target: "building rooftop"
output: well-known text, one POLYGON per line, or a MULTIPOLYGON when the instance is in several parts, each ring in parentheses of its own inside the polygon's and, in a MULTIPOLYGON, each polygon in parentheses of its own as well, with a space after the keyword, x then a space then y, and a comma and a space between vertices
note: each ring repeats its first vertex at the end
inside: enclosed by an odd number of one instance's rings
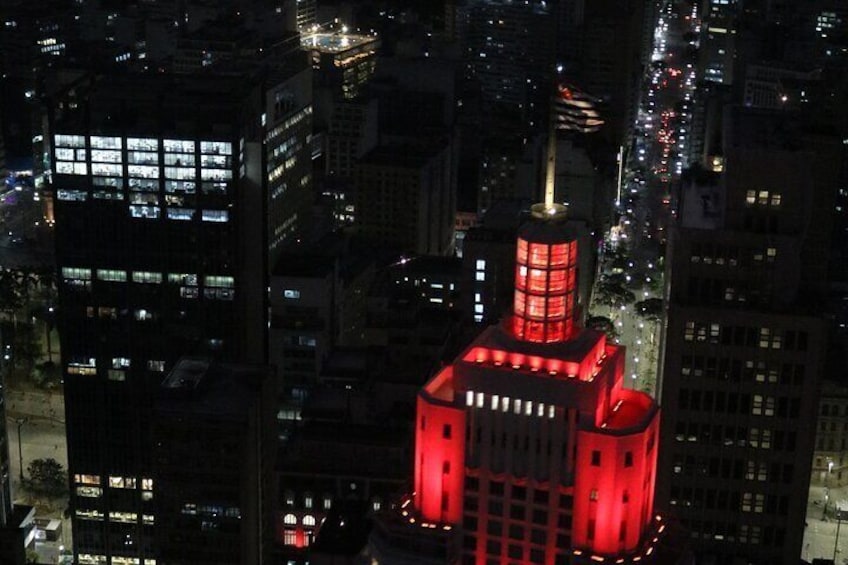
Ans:
POLYGON ((399 168, 416 169, 420 168, 430 161, 439 151, 442 147, 425 147, 417 145, 380 145, 361 157, 360 164, 365 165, 388 166, 395 168, 399 168))
POLYGON ((256 84, 249 73, 184 74, 136 73, 127 72, 92 76, 76 84, 72 92, 78 100, 69 102, 58 119, 57 133, 82 133, 86 127, 86 119, 90 120, 92 134, 141 129, 148 131, 176 131, 182 123, 192 122, 190 128, 196 130, 202 125, 212 129, 214 124, 231 123, 233 118, 224 118, 221 113, 226 108, 230 112, 243 101, 248 93, 256 84))
POLYGON ((301 39, 301 44, 303 48, 317 51, 323 53, 338 53, 370 43, 378 42, 378 37, 338 32, 336 33, 315 33, 307 35, 303 35, 301 39))
POLYGON ((256 365, 220 364, 205 358, 183 357, 174 367, 161 384, 156 405, 157 411, 226 416, 236 417, 245 414, 256 402, 261 392, 263 381, 271 369, 256 365))

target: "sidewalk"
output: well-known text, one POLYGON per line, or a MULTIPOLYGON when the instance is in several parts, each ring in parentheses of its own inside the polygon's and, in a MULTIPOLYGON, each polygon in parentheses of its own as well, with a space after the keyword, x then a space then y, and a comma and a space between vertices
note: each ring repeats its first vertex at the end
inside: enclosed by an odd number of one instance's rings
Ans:
POLYGON ((838 501, 840 507, 848 509, 848 487, 829 488, 821 486, 810 486, 809 491, 806 524, 801 558, 808 562, 816 558, 835 559, 835 563, 839 565, 848 564, 848 519, 843 527, 842 520, 835 517, 835 505, 838 501), (827 511, 825 514, 825 503, 827 503, 827 511))

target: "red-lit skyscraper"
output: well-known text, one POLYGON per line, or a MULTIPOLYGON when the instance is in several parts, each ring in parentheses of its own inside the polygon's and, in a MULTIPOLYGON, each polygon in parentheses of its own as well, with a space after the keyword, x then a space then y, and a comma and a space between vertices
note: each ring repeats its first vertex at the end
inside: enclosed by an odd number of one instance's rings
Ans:
POLYGON ((476 564, 656 563, 665 525, 653 512, 659 409, 651 396, 623 388, 624 348, 608 342, 604 333, 581 328, 576 301, 577 238, 565 221, 565 208, 557 205, 536 205, 531 219, 519 232, 516 259, 514 314, 498 325, 489 327, 450 365, 441 370, 418 394, 413 492, 394 518, 379 520, 368 551, 376 563, 408 563, 401 553, 416 552, 415 562, 476 564))

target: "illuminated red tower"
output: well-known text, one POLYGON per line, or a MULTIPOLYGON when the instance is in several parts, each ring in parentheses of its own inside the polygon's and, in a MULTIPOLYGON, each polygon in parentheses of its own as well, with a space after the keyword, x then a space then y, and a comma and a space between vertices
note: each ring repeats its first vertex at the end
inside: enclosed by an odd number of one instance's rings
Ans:
MULTIPOLYGON (((650 563, 658 561, 657 543, 666 525, 653 512, 659 409, 651 396, 623 388, 624 348, 607 342, 605 334, 580 327, 576 301, 577 236, 568 227, 563 205, 535 205, 532 220, 521 228, 517 245, 514 315, 483 332, 451 365, 444 368, 421 389, 417 402, 414 491, 401 505, 394 528, 403 521, 405 536, 418 529, 416 564, 422 562, 428 546, 419 542, 424 536, 441 536, 444 545, 429 562, 473 564, 650 563)), ((372 552, 372 563, 408 563, 378 543, 372 552)), ((390 528, 383 522, 378 529, 383 532, 390 528)))

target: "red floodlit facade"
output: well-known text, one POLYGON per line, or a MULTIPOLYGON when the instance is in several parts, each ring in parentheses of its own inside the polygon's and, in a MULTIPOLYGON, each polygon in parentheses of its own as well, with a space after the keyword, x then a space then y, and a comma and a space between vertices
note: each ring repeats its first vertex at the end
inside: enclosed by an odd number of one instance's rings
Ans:
POLYGON ((576 302, 577 239, 565 228, 560 211, 545 210, 521 229, 516 261, 515 314, 500 325, 488 328, 452 364, 439 372, 419 393, 417 405, 414 491, 402 506, 402 525, 443 537, 452 549, 431 562, 473 564, 650 563, 664 523, 652 510, 656 472, 659 408, 649 395, 623 388, 624 350, 607 341, 604 333, 580 328, 576 302))

